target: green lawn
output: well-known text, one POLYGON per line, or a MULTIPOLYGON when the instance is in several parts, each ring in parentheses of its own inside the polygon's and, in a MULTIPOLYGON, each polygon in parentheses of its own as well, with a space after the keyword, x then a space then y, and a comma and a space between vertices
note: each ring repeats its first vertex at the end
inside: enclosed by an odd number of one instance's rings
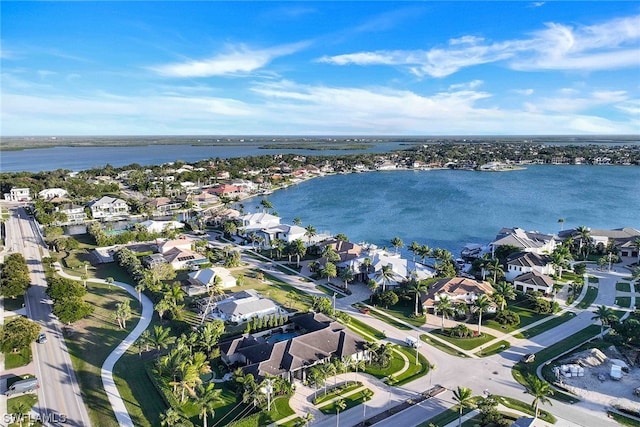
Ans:
MULTIPOLYGON (((225 424, 216 424, 216 422, 209 425, 223 425, 231 427, 263 427, 271 424, 278 420, 294 414, 294 412, 289 405, 289 396, 282 396, 280 397, 276 397, 272 403, 271 411, 267 413, 266 408, 262 411, 249 416, 246 416, 234 422, 225 421, 225 424)), ((201 421, 197 421, 196 425, 201 425, 201 421)))
POLYGON ((364 372, 374 376, 379 379, 387 377, 399 371, 404 367, 405 363, 404 359, 400 355, 394 351, 391 358, 390 362, 387 367, 382 367, 375 364, 371 364, 367 363, 366 367, 364 372))
MULTIPOLYGON (((449 408, 437 415, 419 424, 418 427, 429 427, 433 425, 438 427, 445 426, 459 419, 459 409, 449 408)), ((475 408, 463 408, 463 415, 464 415, 472 411, 475 408)))
POLYGON ((447 334, 448 327, 443 334, 440 330, 434 330, 432 333, 452 344, 464 350, 472 350, 486 343, 495 339, 495 336, 490 335, 486 333, 482 333, 480 336, 474 337, 464 338, 452 337, 447 334))
POLYGON ((363 332, 376 339, 384 339, 385 335, 380 331, 372 327, 356 318, 350 316, 350 323, 346 326, 352 326, 356 329, 363 332))
POLYGON ((13 298, 4 297, 4 308, 5 312, 11 311, 15 311, 20 309, 23 308, 24 304, 24 296, 20 295, 13 298))
POLYGON ((617 297, 616 300, 617 305, 621 307, 629 308, 631 305, 631 297, 617 297))
POLYGON ((420 353, 418 353, 418 364, 416 364, 416 351, 406 347, 399 347, 395 349, 404 354, 408 359, 410 363, 406 371, 398 376, 393 376, 387 383, 394 386, 401 386, 428 374, 430 365, 427 359, 420 353))
POLYGON ((32 354, 31 347, 29 346, 15 353, 13 352, 4 353, 5 355, 5 369, 11 369, 27 365, 32 361, 32 354))
POLYGON ((617 282, 616 285, 616 290, 622 292, 630 292, 631 290, 630 283, 624 282, 617 282))
POLYGON ((326 394, 322 393, 317 396, 313 401, 314 405, 320 405, 325 402, 341 395, 346 394, 363 386, 362 382, 357 382, 349 381, 348 383, 342 384, 337 387, 332 388, 328 390, 326 394))
POLYGON ((620 424, 624 426, 631 427, 640 427, 640 422, 628 416, 621 414, 620 413, 611 411, 607 411, 608 415, 613 419, 620 424))
MULTIPOLYGON (((104 426, 118 426, 103 388, 100 374, 102 365, 108 355, 129 333, 139 318, 140 308, 138 301, 123 290, 112 286, 110 290, 108 285, 88 282, 88 294, 84 299, 96 308, 89 317, 78 322, 64 334, 72 361, 89 414, 92 424, 104 426), (128 330, 120 330, 115 320, 111 317, 117 303, 129 299, 134 316, 128 323, 128 330)), ((125 401, 129 400, 125 394, 125 401)))
MULTIPOLYGON (((348 396, 342 398, 347 406, 340 412, 343 412, 351 408, 359 405, 365 402, 364 391, 369 389, 365 389, 348 396)), ((329 404, 319 408, 322 413, 329 415, 336 415, 336 410, 335 401, 329 404)))
POLYGON ((526 300, 520 300, 507 306, 508 309, 513 311, 520 316, 520 323, 517 325, 503 325, 490 318, 484 322, 486 326, 504 333, 510 333, 516 330, 527 326, 549 316, 549 314, 541 314, 527 307, 528 303, 526 300))
POLYGON ((538 325, 532 327, 528 329, 521 332, 520 335, 525 338, 530 338, 540 334, 572 319, 576 315, 571 312, 566 312, 559 316, 554 315, 550 316, 550 319, 538 325))
POLYGON ((424 315, 419 311, 420 317, 414 317, 415 308, 415 304, 412 298, 411 301, 405 300, 401 300, 396 304, 387 308, 380 306, 377 307, 377 309, 384 312, 405 322, 414 326, 419 327, 424 326, 426 319, 424 315))
MULTIPOLYGON (((523 412, 529 415, 534 416, 534 410, 529 403, 508 397, 502 396, 494 396, 497 400, 505 406, 509 408, 523 412)), ((540 409, 539 412, 539 419, 555 424, 557 420, 552 414, 544 410, 540 409)), ((533 397, 529 395, 526 396, 529 397, 533 400, 533 397)))
POLYGON ((585 295, 583 299, 578 303, 576 307, 580 309, 586 309, 590 307, 596 299, 598 292, 598 288, 593 286, 589 286, 585 295))
POLYGON ((441 350, 442 351, 447 353, 451 355, 465 358, 469 356, 450 346, 436 339, 433 339, 426 334, 420 335, 420 339, 428 344, 441 350))
POLYGON ((478 357, 486 357, 494 355, 502 352, 509 348, 510 348, 510 342, 502 340, 475 353, 478 357))
POLYGON ((7 412, 10 414, 19 412, 17 410, 18 406, 22 403, 26 405, 27 407, 32 408, 37 402, 37 395, 31 393, 7 399, 7 412))
POLYGON ((371 309, 369 315, 373 316, 398 329, 405 330, 412 330, 412 328, 408 326, 403 323, 397 321, 393 318, 391 318, 384 314, 375 310, 379 309, 376 306, 376 309, 371 309))

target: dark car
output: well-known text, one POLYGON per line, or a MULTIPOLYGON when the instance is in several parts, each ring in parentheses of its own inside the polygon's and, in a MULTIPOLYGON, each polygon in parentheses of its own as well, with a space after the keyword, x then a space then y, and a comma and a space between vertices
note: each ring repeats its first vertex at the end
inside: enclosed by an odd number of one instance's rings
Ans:
POLYGON ((523 357, 519 360, 523 363, 532 363, 535 359, 535 354, 529 353, 522 356, 523 357))
POLYGON ((46 333, 40 333, 36 341, 38 343, 42 344, 47 342, 47 338, 45 334, 46 333))

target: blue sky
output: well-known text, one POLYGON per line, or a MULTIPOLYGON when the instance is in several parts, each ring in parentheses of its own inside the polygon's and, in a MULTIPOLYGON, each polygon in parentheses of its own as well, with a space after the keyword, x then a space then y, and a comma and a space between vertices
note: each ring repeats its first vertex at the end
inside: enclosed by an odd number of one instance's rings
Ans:
POLYGON ((562 2, 417 2, 268 2, 4 2, 0 3, 2 22, 0 39, 2 135, 204 135, 427 135, 640 134, 640 5, 636 2, 562 2))

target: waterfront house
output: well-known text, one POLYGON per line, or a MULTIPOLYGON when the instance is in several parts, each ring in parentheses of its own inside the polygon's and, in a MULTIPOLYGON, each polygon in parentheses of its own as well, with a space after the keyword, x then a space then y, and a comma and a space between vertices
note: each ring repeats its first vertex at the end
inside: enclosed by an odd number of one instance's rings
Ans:
MULTIPOLYGON (((443 296, 447 296, 454 303, 463 302, 469 306, 473 305, 480 295, 492 296, 493 289, 489 282, 472 279, 464 277, 443 278, 430 286, 428 292, 424 293, 421 298, 422 307, 424 312, 435 312, 435 308, 438 300, 443 296)), ((488 312, 490 313, 495 312, 497 307, 493 303, 488 312)))
POLYGON ((211 188, 208 190, 210 193, 214 193, 218 195, 226 195, 235 194, 241 192, 241 188, 239 186, 228 184, 222 184, 218 186, 211 188))
POLYGON ((65 189, 59 188, 48 188, 50 189, 45 189, 41 191, 37 194, 40 199, 50 200, 56 198, 67 198, 69 197, 69 193, 65 189))
POLYGON ((108 196, 104 196, 99 199, 92 201, 88 205, 94 219, 106 219, 114 217, 118 217, 128 215, 129 211, 129 208, 125 201, 121 199, 108 196))
POLYGON ((9 193, 4 193, 4 199, 9 201, 20 202, 25 202, 31 200, 30 192, 30 188, 12 188, 9 193))
POLYGON ((549 295, 553 293, 553 279, 546 274, 542 274, 535 270, 531 271, 518 276, 513 279, 513 283, 516 290, 524 292, 532 292, 539 291, 546 295, 549 295))
POLYGON ((384 288, 396 287, 413 277, 417 280, 423 280, 431 278, 435 276, 434 270, 422 264, 403 258, 400 254, 390 253, 384 250, 375 248, 361 253, 360 257, 355 258, 344 261, 337 264, 337 268, 350 268, 356 275, 355 280, 367 283, 370 279, 376 281, 379 285, 381 290, 383 286, 383 281, 380 274, 384 266, 390 266, 393 274, 391 279, 384 283, 384 288), (365 258, 371 261, 370 267, 366 268, 365 258))
POLYGON ((66 215, 68 222, 82 222, 86 219, 86 215, 84 206, 80 205, 75 205, 71 203, 67 203, 56 207, 56 210, 66 215))
MULTIPOLYGON (((602 229, 589 229, 589 233, 591 242, 601 253, 605 253, 609 244, 613 245, 620 256, 623 260, 632 261, 637 260, 638 256, 638 249, 635 244, 635 240, 640 239, 640 230, 629 227, 608 230, 602 229)), ((575 229, 571 229, 558 233, 563 238, 573 237, 576 241, 580 239, 579 235, 575 229)))
POLYGON ((534 271, 544 275, 551 275, 555 273, 555 270, 548 255, 540 255, 534 252, 522 252, 514 253, 508 257, 506 262, 507 266, 507 270, 505 273, 506 280, 513 283, 513 281, 517 276, 534 271))
POLYGON ((240 366, 245 374, 251 373, 258 378, 262 378, 268 375, 281 377, 291 381, 295 379, 305 381, 308 369, 314 366, 335 359, 367 360, 368 356, 365 346, 366 341, 339 323, 320 313, 308 313, 291 318, 291 326, 297 335, 284 340, 278 341, 255 335, 246 335, 220 344, 221 357, 224 363, 230 366, 240 366))
POLYGON ((280 224, 278 225, 260 230, 260 234, 264 235, 265 239, 264 245, 267 246, 271 245, 274 240, 279 239, 289 243, 299 239, 305 240, 306 229, 302 227, 295 225, 280 224))
POLYGON ((238 228, 243 228, 246 232, 255 231, 266 229, 280 225, 281 218, 278 217, 265 212, 260 212, 243 215, 239 217, 242 225, 238 228))
POLYGON ((505 245, 517 247, 522 251, 530 252, 534 252, 538 254, 552 253, 556 246, 556 239, 553 235, 549 235, 534 231, 526 231, 520 228, 502 228, 499 232, 495 240, 489 244, 492 255, 497 247, 505 245))
POLYGON ((139 226, 145 227, 149 233, 161 233, 165 231, 181 229, 185 227, 185 224, 177 221, 162 221, 149 220, 139 223, 139 226))
POLYGON ((159 197, 151 200, 146 203, 146 205, 159 215, 171 215, 175 211, 182 209, 182 202, 173 200, 167 197, 159 197))

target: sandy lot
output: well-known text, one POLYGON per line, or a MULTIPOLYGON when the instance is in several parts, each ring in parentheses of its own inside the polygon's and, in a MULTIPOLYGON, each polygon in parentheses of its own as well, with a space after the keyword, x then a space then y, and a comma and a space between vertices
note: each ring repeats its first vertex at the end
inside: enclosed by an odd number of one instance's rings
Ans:
POLYGON ((640 366, 630 366, 628 373, 623 373, 622 379, 617 381, 609 376, 612 364, 611 359, 624 359, 613 347, 603 353, 595 349, 583 352, 562 360, 558 365, 573 363, 584 367, 584 377, 567 377, 561 376, 564 386, 571 391, 585 400, 598 403, 607 406, 617 406, 640 412, 640 397, 634 395, 633 391, 636 387, 640 387, 640 366))

